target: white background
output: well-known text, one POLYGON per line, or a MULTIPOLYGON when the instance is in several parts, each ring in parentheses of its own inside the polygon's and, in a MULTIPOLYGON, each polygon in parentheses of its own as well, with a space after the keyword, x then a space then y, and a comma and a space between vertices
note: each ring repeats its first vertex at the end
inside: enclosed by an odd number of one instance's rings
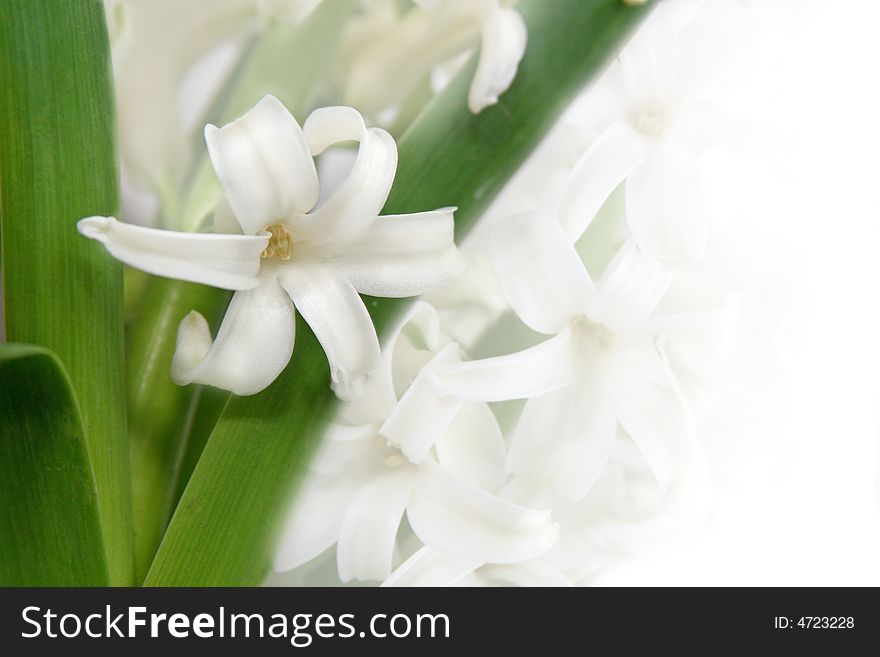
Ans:
POLYGON ((731 111, 764 125, 761 148, 751 154, 730 154, 710 160, 705 173, 711 189, 716 233, 740 259, 739 282, 747 289, 753 342, 763 345, 744 366, 737 387, 706 432, 718 497, 710 524, 689 538, 644 555, 628 557, 603 570, 593 583, 612 585, 880 585, 880 545, 878 487, 880 416, 880 117, 880 33, 880 4, 874 0, 760 0, 744 3, 754 10, 762 36, 748 75, 734 85, 726 102, 731 111))

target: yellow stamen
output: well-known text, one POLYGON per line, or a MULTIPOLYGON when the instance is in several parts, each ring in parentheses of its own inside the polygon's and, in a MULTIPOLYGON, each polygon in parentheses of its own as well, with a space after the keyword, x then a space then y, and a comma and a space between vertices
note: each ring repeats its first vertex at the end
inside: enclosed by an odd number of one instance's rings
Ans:
POLYGON ((281 224, 274 224, 265 228, 271 235, 269 242, 261 255, 262 258, 271 258, 276 257, 282 260, 289 260, 292 254, 293 242, 289 233, 285 227, 281 224))

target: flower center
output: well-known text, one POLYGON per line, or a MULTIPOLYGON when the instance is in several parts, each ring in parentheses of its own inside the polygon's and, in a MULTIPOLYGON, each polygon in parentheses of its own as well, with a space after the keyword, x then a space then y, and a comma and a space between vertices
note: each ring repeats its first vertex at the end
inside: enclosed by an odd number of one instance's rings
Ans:
POLYGON ((261 258, 278 258, 282 260, 290 260, 292 253, 293 241, 287 229, 281 224, 272 224, 265 229, 271 234, 268 244, 261 254, 261 258))
POLYGON ((615 334, 609 329, 602 324, 596 323, 584 316, 575 320, 575 328, 578 333, 591 344, 596 346, 599 350, 604 351, 609 349, 615 341, 615 334))
POLYGON ((632 118, 632 123, 636 130, 648 137, 659 137, 665 130, 668 123, 668 117, 666 109, 662 106, 658 104, 649 104, 638 109, 634 114, 632 118))

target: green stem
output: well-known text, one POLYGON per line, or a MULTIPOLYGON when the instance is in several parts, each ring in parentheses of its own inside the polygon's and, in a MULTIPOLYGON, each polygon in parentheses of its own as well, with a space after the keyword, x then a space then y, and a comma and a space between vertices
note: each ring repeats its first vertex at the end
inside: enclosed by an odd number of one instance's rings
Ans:
MULTIPOLYGON (((633 28, 646 9, 625 6, 620 0, 527 0, 519 5, 529 27, 529 45, 516 79, 499 104, 474 117, 467 109, 466 96, 474 66, 473 61, 425 110, 400 140, 398 177, 384 210, 386 214, 417 211, 456 204, 456 226, 459 237, 465 233, 556 120, 570 99, 596 74, 633 28)), ((264 578, 278 527, 278 515, 313 453, 336 400, 328 388, 329 376, 326 358, 312 332, 299 320, 292 363, 272 385, 256 396, 231 398, 212 433, 166 533, 146 580, 147 585, 256 585, 264 578)), ((399 300, 370 299, 366 302, 381 332, 407 303, 399 300)))
MULTIPOLYGON (((92 0, 4 0, 0 5, 0 214, 2 218, 3 270, 7 339, 49 347, 60 359, 70 376, 81 411, 84 431, 97 487, 99 510, 111 582, 118 585, 133 584, 130 479, 125 415, 123 366, 122 269, 99 244, 77 235, 76 220, 88 215, 115 215, 118 209, 113 96, 108 43, 103 4, 92 0)), ((78 557, 72 553, 69 564, 75 569, 78 557)))

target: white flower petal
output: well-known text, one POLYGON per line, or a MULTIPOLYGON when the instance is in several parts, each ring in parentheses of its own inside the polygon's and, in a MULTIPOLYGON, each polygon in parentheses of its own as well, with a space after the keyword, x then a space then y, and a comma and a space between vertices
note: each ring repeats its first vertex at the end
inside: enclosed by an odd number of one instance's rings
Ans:
POLYGON ((382 583, 381 587, 426 587, 453 586, 460 580, 480 566, 479 562, 455 558, 426 546, 421 548, 401 565, 382 583))
POLYGON ((616 418, 606 399, 599 391, 601 372, 596 372, 561 390, 529 399, 524 408, 511 441, 507 464, 510 472, 546 482, 567 499, 575 501, 583 498, 595 483, 608 461, 616 431, 616 418))
POLYGON ((376 427, 368 425, 358 425, 354 426, 332 422, 325 431, 318 450, 309 464, 310 471, 325 474, 350 474, 350 469, 367 462, 376 449, 377 433, 376 427))
POLYGON ((632 242, 627 242, 618 252, 606 268, 598 285, 595 302, 589 313, 590 319, 616 332, 628 332, 641 328, 641 324, 653 313, 668 287, 671 279, 669 271, 660 263, 644 255, 632 242))
POLYGON ((577 242, 610 195, 647 156, 647 145, 644 138, 640 136, 627 124, 618 122, 608 127, 585 152, 575 166, 561 194, 557 214, 571 242, 577 242))
POLYGON ((621 353, 616 355, 605 371, 604 386, 619 422, 638 446, 661 488, 665 490, 685 472, 694 455, 695 437, 693 422, 671 384, 665 386, 659 385, 653 380, 646 366, 639 362, 630 354, 621 353))
POLYGON ((268 243, 268 236, 225 235, 175 232, 127 224, 110 217, 93 216, 82 219, 76 224, 79 232, 85 236, 101 242, 114 257, 128 265, 154 275, 194 282, 230 290, 245 290, 257 287, 261 261, 261 253, 268 243))
POLYGON ((434 462, 427 458, 421 465, 407 513, 410 524, 417 536, 427 545, 457 557, 481 562, 512 563, 536 557, 552 547, 558 536, 558 528, 549 511, 532 509, 512 504, 469 485, 455 478, 434 462))
POLYGON ((578 316, 584 315, 593 293, 592 283, 581 260, 563 229, 554 217, 535 214, 525 214, 504 223, 494 232, 491 247, 493 262, 505 295, 519 318, 535 331, 547 334, 556 333, 578 316))
POLYGON ((328 264, 305 262, 296 262, 279 267, 279 281, 323 347, 329 362, 333 389, 341 399, 351 399, 363 393, 367 378, 375 372, 381 361, 379 346, 374 326, 363 302, 353 287, 336 268, 328 264))
POLYGON ((482 32, 482 40, 477 68, 469 90, 468 103, 470 111, 476 114, 486 107, 498 103, 498 97, 506 91, 512 82, 525 51, 527 39, 526 26, 520 14, 515 9, 502 7, 495 1, 484 21, 482 32))
POLYGON ((452 343, 423 367, 383 425, 380 432, 397 445, 412 462, 419 463, 439 440, 465 401, 480 402, 518 399, 540 394, 568 384, 574 380, 577 372, 577 345, 567 328, 561 334, 530 348, 506 356, 463 362, 459 362, 459 347, 452 343))
POLYGON ((349 44, 350 48, 355 49, 345 82, 345 97, 349 103, 376 118, 384 110, 398 110, 411 94, 416 93, 420 84, 426 84, 432 69, 457 55, 474 47, 479 39, 482 14, 482 3, 469 0, 465 2, 445 3, 429 7, 416 7, 397 18, 397 7, 393 8, 385 26, 376 29, 359 43, 349 44))
POLYGON ((406 391, 427 363, 434 359, 441 350, 452 342, 440 329, 440 319, 434 307, 428 303, 420 300, 415 302, 405 314, 386 341, 383 354, 383 358, 389 381, 392 383, 395 403, 406 391))
POLYGON ((448 284, 460 273, 463 263, 454 242, 453 208, 444 208, 437 210, 414 214, 381 216, 375 219, 362 236, 338 250, 331 259, 360 293, 382 297, 405 297, 423 294, 448 284))
POLYGON ((574 381, 580 367, 578 363, 579 346, 570 328, 566 327, 558 334, 534 346, 503 356, 460 362, 436 363, 428 368, 439 393, 470 401, 502 401, 532 397, 567 385, 574 381))
POLYGON ((212 344, 207 323, 201 315, 193 311, 182 320, 178 331, 177 345, 171 366, 171 378, 179 385, 198 383, 212 385, 240 395, 256 394, 271 384, 289 362, 293 349, 295 329, 295 312, 290 300, 274 278, 267 277, 253 290, 236 292, 227 310, 216 338, 212 344))
POLYGON ((492 492, 497 491, 506 479, 505 465, 506 453, 506 445, 498 423, 491 409, 485 403, 469 403, 462 406, 439 441, 435 445, 438 463, 452 475, 476 487, 492 492))
POLYGON ((343 519, 337 547, 337 562, 340 579, 345 582, 355 579, 362 580, 383 580, 390 575, 396 537, 402 516, 411 494, 413 479, 412 468, 403 468, 377 475, 369 483, 362 487, 351 501, 343 519))
POLYGON ((738 295, 732 295, 715 307, 698 310, 674 313, 650 319, 648 323, 646 333, 662 336, 663 348, 674 356, 676 362, 689 369, 698 372, 707 372, 719 377, 724 377, 730 373, 739 327, 738 320, 741 309, 741 300, 738 295))
POLYGON ((636 98, 655 100, 666 98, 675 91, 679 69, 678 50, 675 33, 661 11, 649 18, 621 53, 619 60, 624 83, 630 95, 636 98))
POLYGON ((308 230, 310 238, 320 247, 335 248, 339 242, 352 241, 368 228, 384 206, 396 172, 397 162, 397 149, 394 139, 384 130, 377 128, 367 128, 360 113, 352 107, 337 106, 317 109, 310 114, 304 125, 304 133, 312 155, 316 156, 332 145, 347 141, 360 141, 357 157, 348 177, 328 200, 302 220, 302 226, 308 230))
POLYGON ((382 351, 382 365, 376 376, 371 378, 364 395, 344 405, 341 411, 348 422, 358 424, 374 424, 378 428, 388 418, 398 401, 398 394, 402 394, 411 384, 421 369, 449 340, 440 332, 439 319, 434 308, 426 302, 416 301, 408 309, 387 336, 382 351))
POLYGON ((627 220, 635 240, 646 253, 663 260, 699 260, 703 258, 707 246, 709 223, 709 206, 703 190, 701 168, 696 157, 684 148, 669 143, 655 148, 650 158, 630 175, 626 184, 627 220))
POLYGON ((304 213, 312 207, 318 198, 318 181, 317 174, 302 131, 295 119, 278 99, 270 95, 265 97, 242 117, 221 128, 209 124, 205 129, 205 138, 214 168, 244 233, 253 234, 293 214, 304 213))
POLYGON ((463 403, 460 399, 439 393, 436 385, 430 374, 433 365, 459 360, 459 347, 455 344, 450 344, 438 353, 422 370, 403 395, 380 429, 380 434, 399 446, 406 457, 414 463, 420 463, 432 447, 441 437, 463 403))
POLYGON ((343 517, 357 489, 355 482, 341 480, 341 478, 313 475, 306 480, 297 495, 295 504, 288 512, 273 562, 273 567, 276 572, 285 572, 306 563, 326 550, 337 541, 343 517))

